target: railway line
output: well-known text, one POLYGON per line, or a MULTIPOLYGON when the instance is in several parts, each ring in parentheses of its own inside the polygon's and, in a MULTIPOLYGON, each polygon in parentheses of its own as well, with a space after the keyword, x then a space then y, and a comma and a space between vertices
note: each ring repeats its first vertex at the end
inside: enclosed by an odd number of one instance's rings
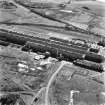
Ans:
POLYGON ((79 38, 87 40, 91 40, 94 41, 94 37, 96 41, 100 40, 101 36, 101 35, 91 33, 85 32, 87 33, 82 33, 82 32, 80 29, 78 33, 78 31, 76 31, 76 28, 72 28, 72 27, 69 28, 65 26, 63 27, 64 26, 60 27, 58 26, 54 26, 43 24, 39 24, 25 23, 19 23, 9 22, 11 23, 5 22, 1 22, 0 24, 2 24, 10 26, 17 26, 21 31, 22 29, 20 28, 23 28, 24 32, 28 30, 31 32, 38 32, 43 33, 41 32, 48 33, 52 33, 50 32, 57 34, 57 33, 68 36, 69 37, 79 38))

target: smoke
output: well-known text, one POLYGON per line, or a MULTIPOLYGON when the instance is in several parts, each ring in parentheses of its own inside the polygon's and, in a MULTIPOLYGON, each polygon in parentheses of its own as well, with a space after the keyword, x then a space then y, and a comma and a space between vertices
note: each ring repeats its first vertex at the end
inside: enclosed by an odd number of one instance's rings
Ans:
POLYGON ((96 1, 105 2, 105 0, 98 0, 96 1))

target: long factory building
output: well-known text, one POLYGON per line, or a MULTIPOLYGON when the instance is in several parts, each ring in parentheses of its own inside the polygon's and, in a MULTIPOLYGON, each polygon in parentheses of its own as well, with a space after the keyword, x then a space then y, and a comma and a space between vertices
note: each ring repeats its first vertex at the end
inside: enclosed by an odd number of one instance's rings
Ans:
POLYGON ((98 54, 99 50, 100 49, 91 48, 84 40, 84 44, 78 43, 76 43, 71 40, 72 41, 60 39, 55 37, 51 37, 47 39, 39 37, 32 36, 26 35, 19 33, 6 30, 2 29, 0 31, 0 44, 6 46, 7 46, 11 43, 15 44, 20 45, 22 46, 22 50, 24 51, 28 51, 30 50, 36 53, 40 53, 39 52, 46 55, 46 52, 49 52, 49 56, 54 57, 52 58, 57 58, 59 60, 65 60, 71 62, 76 65, 82 67, 97 71, 98 72, 103 72, 104 70, 104 68, 102 64, 103 63, 105 58, 101 55, 98 54))

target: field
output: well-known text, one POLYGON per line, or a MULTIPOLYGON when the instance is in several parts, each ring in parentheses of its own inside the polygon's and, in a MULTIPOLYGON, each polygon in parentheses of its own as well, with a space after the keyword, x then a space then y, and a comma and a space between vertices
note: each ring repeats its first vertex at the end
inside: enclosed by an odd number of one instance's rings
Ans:
MULTIPOLYGON (((48 59, 44 59, 34 60, 39 55, 30 51, 28 52, 21 51, 21 48, 11 48, 12 44, 7 47, 0 46, 0 102, 2 98, 2 94, 5 95, 9 94, 9 95, 13 94, 19 97, 17 103, 12 105, 47 105, 105 105, 105 72, 101 73, 97 72, 77 66, 70 62, 64 61, 58 61, 57 59, 49 57, 48 59)), ((11 0, 17 7, 12 9, 6 9, 0 8, 0 29, 4 29, 17 32, 18 33, 22 33, 25 35, 41 37, 47 39, 50 37, 55 37, 67 40, 70 40, 76 38, 94 42, 98 42, 100 40, 100 36, 96 36, 93 34, 88 34, 70 30, 65 29, 66 24, 47 19, 40 16, 31 12, 24 7, 17 4, 11 0)), ((89 28, 88 23, 94 25, 91 31, 99 34, 104 37, 105 30, 104 25, 105 27, 105 17, 103 11, 104 3, 101 8, 100 3, 96 6, 93 4, 89 4, 86 2, 80 3, 74 2, 74 4, 67 5, 65 9, 66 11, 73 10, 74 14, 66 13, 62 12, 58 10, 53 11, 47 10, 55 14, 51 14, 51 15, 60 19, 65 22, 67 22, 76 26, 89 28), (92 10, 91 13, 81 9, 81 5, 86 7, 87 3, 92 10), (95 16, 92 22, 89 21, 95 16), (96 13, 101 16, 94 15, 92 15, 96 13)), ((40 0, 42 2, 48 2, 57 4, 61 2, 67 2, 67 0, 40 0)), ((39 2, 39 0, 35 0, 31 0, 31 2, 39 2)), ((46 12, 46 10, 41 10, 41 12, 46 12)), ((5 103, 4 105, 8 105, 8 101, 7 104, 5 103)), ((40 8, 39 11, 40 13, 40 8)), ((105 47, 100 47, 103 48, 105 47)))

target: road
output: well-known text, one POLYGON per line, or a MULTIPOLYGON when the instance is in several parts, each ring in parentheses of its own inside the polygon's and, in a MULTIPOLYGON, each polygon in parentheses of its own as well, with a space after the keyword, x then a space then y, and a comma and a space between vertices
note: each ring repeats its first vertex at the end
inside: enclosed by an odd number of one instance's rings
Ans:
POLYGON ((70 63, 63 61, 61 61, 61 63, 59 67, 54 73, 50 79, 46 88, 45 99, 45 105, 49 105, 49 101, 48 97, 50 97, 48 95, 50 87, 52 83, 56 77, 56 76, 64 65, 69 64, 70 64, 70 63))

